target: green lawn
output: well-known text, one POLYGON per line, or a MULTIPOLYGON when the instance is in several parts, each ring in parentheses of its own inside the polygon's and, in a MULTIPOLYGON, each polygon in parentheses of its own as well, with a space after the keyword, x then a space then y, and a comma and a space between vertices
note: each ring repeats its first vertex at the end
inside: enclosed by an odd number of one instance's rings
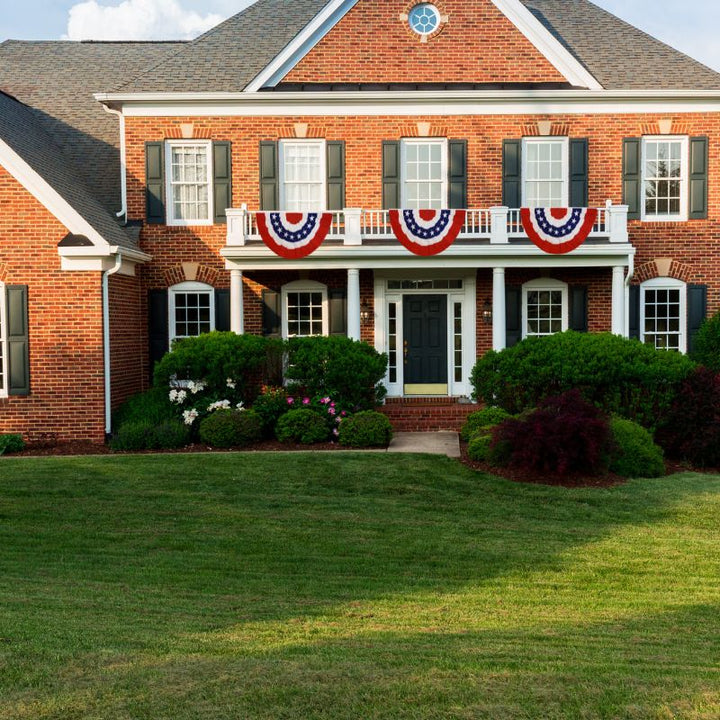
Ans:
POLYGON ((446 457, 335 454, 242 454, 0 459, 0 719, 32 718, 165 719, 233 719, 508 718, 719 718, 720 709, 720 477, 688 473, 606 489, 563 489, 516 484, 475 473, 446 457))

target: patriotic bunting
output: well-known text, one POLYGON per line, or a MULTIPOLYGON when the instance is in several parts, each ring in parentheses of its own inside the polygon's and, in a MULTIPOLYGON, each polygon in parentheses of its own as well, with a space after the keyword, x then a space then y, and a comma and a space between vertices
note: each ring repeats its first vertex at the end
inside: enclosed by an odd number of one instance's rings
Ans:
POLYGON ((257 226, 261 237, 266 246, 276 254, 286 259, 300 259, 308 256, 318 249, 329 233, 333 217, 332 213, 305 213, 269 212, 257 214, 257 226))
POLYGON ((563 254, 571 252, 580 246, 587 238, 597 220, 598 212, 595 208, 521 208, 521 218, 524 230, 530 239, 538 248, 547 253, 556 254, 563 254))
POLYGON ((430 256, 438 254, 447 249, 457 238, 464 224, 466 216, 466 210, 446 210, 389 210, 389 216, 390 224, 397 239, 412 253, 422 256, 430 256))

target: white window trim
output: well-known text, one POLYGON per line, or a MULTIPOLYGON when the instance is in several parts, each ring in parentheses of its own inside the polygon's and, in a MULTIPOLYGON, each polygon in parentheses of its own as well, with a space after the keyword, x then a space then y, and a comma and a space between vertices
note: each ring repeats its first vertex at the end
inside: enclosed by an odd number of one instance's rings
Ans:
MULTIPOLYGON (((177 338, 175 320, 175 299, 177 294, 184 293, 198 293, 205 292, 209 293, 210 301, 210 331, 215 331, 215 289, 211 286, 204 283, 187 281, 171 286, 168 290, 168 323, 169 345, 171 350, 173 343, 177 338)), ((187 336, 180 336, 184 338, 187 336)))
POLYGON ((303 144, 320 147, 321 161, 321 179, 322 189, 320 204, 316 211, 323 212, 327 210, 327 147, 326 140, 322 139, 288 139, 286 140, 280 140, 278 144, 278 159, 279 201, 280 207, 284 212, 287 207, 286 203, 285 170, 285 148, 289 145, 299 145, 303 144))
POLYGON ((401 166, 400 170, 401 184, 401 207, 408 208, 408 194, 406 184, 407 147, 410 145, 440 145, 442 149, 441 166, 441 175, 442 179, 441 194, 443 208, 449 204, 448 167, 448 142, 446 138, 403 138, 400 145, 401 151, 401 166))
POLYGON ((0 360, 0 372, 2 373, 3 385, 0 389, 0 398, 6 398, 10 395, 8 387, 9 383, 8 372, 8 354, 7 333, 8 319, 6 314, 5 291, 5 287, 4 283, 0 282, 0 349, 1 353, 0 360))
POLYGON ((562 162, 564 170, 562 179, 563 187, 561 207, 569 207, 569 137, 551 136, 540 136, 536 137, 526 137, 522 139, 521 160, 521 185, 522 207, 528 207, 526 185, 529 180, 527 167, 528 157, 528 145, 552 142, 551 143, 561 144, 562 150, 562 162))
POLYGON ((329 336, 329 306, 327 286, 319 282, 306 280, 299 280, 284 285, 281 289, 281 307, 282 335, 283 339, 289 339, 287 302, 289 293, 302 293, 300 292, 322 293, 322 336, 329 336))
POLYGON ((658 136, 642 136, 641 148, 641 220, 649 222, 680 222, 688 220, 689 191, 688 187, 689 175, 689 136, 660 135, 658 136), (645 205, 645 186, 646 178, 645 174, 647 141, 681 141, 680 207, 680 213, 663 215, 646 214, 645 205))
POLYGON ((522 339, 529 337, 547 337, 544 335, 528 335, 527 330, 528 317, 527 308, 528 293, 532 291, 562 291, 562 305, 561 332, 567 331, 569 327, 569 299, 568 284, 554 279, 546 278, 540 278, 526 283, 522 287, 522 339))
POLYGON ((645 294, 646 289, 659 290, 680 290, 680 308, 678 350, 685 355, 687 351, 687 284, 682 281, 667 277, 659 277, 643 282, 640 287, 640 338, 641 342, 645 343, 645 294))
POLYGON ((168 226, 186 227, 193 226, 206 226, 214 224, 214 191, 213 178, 214 174, 212 144, 211 140, 174 140, 165 141, 165 165, 166 213, 168 226), (175 219, 174 212, 172 174, 172 148, 182 146, 201 146, 206 148, 207 152, 208 215, 206 219, 189 220, 175 219))

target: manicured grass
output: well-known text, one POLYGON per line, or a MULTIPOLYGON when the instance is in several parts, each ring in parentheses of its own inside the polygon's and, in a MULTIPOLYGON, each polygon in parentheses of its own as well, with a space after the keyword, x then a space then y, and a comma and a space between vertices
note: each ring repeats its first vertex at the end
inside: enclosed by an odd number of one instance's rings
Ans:
POLYGON ((516 484, 475 473, 445 457, 338 454, 225 455, 2 459, 0 463, 0 718, 96 718, 104 720, 266 719, 475 718, 718 718, 720 712, 720 477, 686 474, 607 489, 564 489, 516 484))

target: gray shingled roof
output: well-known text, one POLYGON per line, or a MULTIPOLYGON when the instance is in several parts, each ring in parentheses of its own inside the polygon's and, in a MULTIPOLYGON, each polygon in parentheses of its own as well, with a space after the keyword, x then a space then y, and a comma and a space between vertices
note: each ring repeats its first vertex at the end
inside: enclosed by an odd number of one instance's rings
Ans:
POLYGON ((323 8, 329 0, 258 0, 255 4, 227 20, 190 43, 179 52, 136 79, 118 86, 115 90, 125 92, 143 92, 206 91, 233 92, 242 91, 257 74, 264 69, 323 8))
POLYGON ((0 137, 16 153, 57 192, 111 245, 116 245, 130 249, 137 249, 136 245, 110 214, 90 192, 74 171, 32 110, 4 93, 0 93, 0 137))
POLYGON ((43 126, 74 164, 80 177, 110 212, 117 212, 120 208, 119 125, 117 116, 108 113, 93 97, 93 93, 112 88, 122 81, 136 76, 184 47, 185 43, 24 41, 9 40, 0 44, 0 89, 31 107, 43 126))
POLYGON ((524 4, 542 23, 588 70, 605 89, 720 89, 720 74, 625 22, 587 0, 521 0, 524 4))
MULTIPOLYGON (((297 34, 326 4, 328 0, 258 0, 254 5, 234 16, 188 45, 178 53, 137 78, 116 88, 120 92, 224 91, 240 92, 297 34)), ((595 77, 607 89, 720 89, 720 74, 646 34, 586 0, 521 0, 540 21, 595 77)))

